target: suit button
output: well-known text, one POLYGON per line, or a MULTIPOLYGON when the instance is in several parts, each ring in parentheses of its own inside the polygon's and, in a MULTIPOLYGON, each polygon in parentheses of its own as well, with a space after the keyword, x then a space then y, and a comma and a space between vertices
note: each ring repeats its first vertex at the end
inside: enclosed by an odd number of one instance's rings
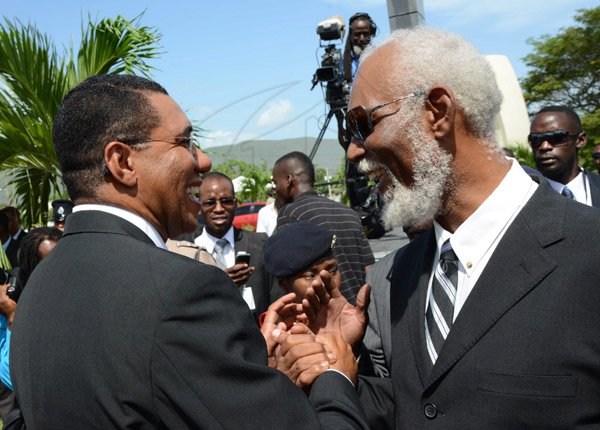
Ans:
POLYGON ((424 408, 424 413, 425 415, 428 419, 432 419, 436 418, 438 412, 436 406, 432 404, 426 404, 424 408))

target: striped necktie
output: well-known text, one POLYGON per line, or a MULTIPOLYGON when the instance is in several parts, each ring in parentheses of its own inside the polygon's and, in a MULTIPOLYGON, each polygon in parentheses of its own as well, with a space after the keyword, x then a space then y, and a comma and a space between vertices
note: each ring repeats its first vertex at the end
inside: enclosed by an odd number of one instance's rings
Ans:
POLYGON ((452 326, 458 276, 458 260, 454 252, 448 239, 442 246, 440 253, 440 257, 439 264, 437 264, 432 282, 431 292, 429 298, 429 305, 426 313, 425 324, 427 351, 434 365, 445 341, 452 326))
POLYGON ((219 239, 215 244, 213 252, 213 256, 219 268, 226 269, 227 265, 225 259, 225 249, 229 242, 225 239, 219 239))

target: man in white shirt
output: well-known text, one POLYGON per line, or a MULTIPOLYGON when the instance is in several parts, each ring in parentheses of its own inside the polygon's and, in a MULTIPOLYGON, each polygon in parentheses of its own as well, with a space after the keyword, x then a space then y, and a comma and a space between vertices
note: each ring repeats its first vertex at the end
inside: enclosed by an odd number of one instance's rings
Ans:
POLYGON ((266 311, 270 304, 283 295, 283 291, 274 280, 272 276, 265 271, 263 259, 263 246, 268 237, 263 233, 257 233, 233 227, 233 220, 237 204, 232 182, 229 177, 219 172, 212 171, 206 174, 200 187, 200 198, 201 210, 205 223, 202 233, 194 239, 194 243, 211 254, 218 266, 223 269, 238 288, 240 293, 252 312, 257 323, 261 314, 266 311), (240 254, 245 254, 245 259, 240 254))
POLYGON ((533 119, 528 140, 532 148, 538 170, 547 178, 553 189, 567 197, 589 206, 600 207, 600 176, 579 166, 578 157, 580 149, 587 145, 587 135, 582 129, 580 118, 574 110, 566 106, 549 106, 540 110, 533 119))

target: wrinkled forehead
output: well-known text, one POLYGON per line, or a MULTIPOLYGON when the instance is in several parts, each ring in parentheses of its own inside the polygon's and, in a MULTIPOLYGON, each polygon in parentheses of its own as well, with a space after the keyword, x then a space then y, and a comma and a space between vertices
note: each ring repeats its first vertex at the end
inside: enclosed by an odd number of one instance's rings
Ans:
POLYGON ((371 105, 382 103, 397 97, 402 93, 403 89, 400 66, 397 61, 392 60, 391 54, 398 55, 387 45, 378 48, 361 63, 356 78, 352 85, 349 108, 362 104, 368 107, 371 105))

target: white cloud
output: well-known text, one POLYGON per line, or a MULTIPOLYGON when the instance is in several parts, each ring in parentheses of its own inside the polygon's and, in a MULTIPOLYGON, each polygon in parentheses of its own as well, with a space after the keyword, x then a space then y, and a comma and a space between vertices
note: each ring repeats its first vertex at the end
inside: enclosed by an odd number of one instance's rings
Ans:
POLYGON ((295 110, 292 104, 289 100, 284 99, 267 103, 267 109, 260 113, 257 120, 257 125, 262 128, 277 125, 281 123, 290 117, 290 114, 295 110))
POLYGON ((213 114, 215 110, 210 107, 206 106, 198 106, 194 108, 190 114, 192 116, 201 120, 213 114))
POLYGON ((199 139, 201 148, 208 148, 218 146, 237 144, 244 141, 253 139, 257 135, 250 133, 242 133, 238 135, 238 132, 227 130, 215 130, 202 133, 202 135, 199 139))

